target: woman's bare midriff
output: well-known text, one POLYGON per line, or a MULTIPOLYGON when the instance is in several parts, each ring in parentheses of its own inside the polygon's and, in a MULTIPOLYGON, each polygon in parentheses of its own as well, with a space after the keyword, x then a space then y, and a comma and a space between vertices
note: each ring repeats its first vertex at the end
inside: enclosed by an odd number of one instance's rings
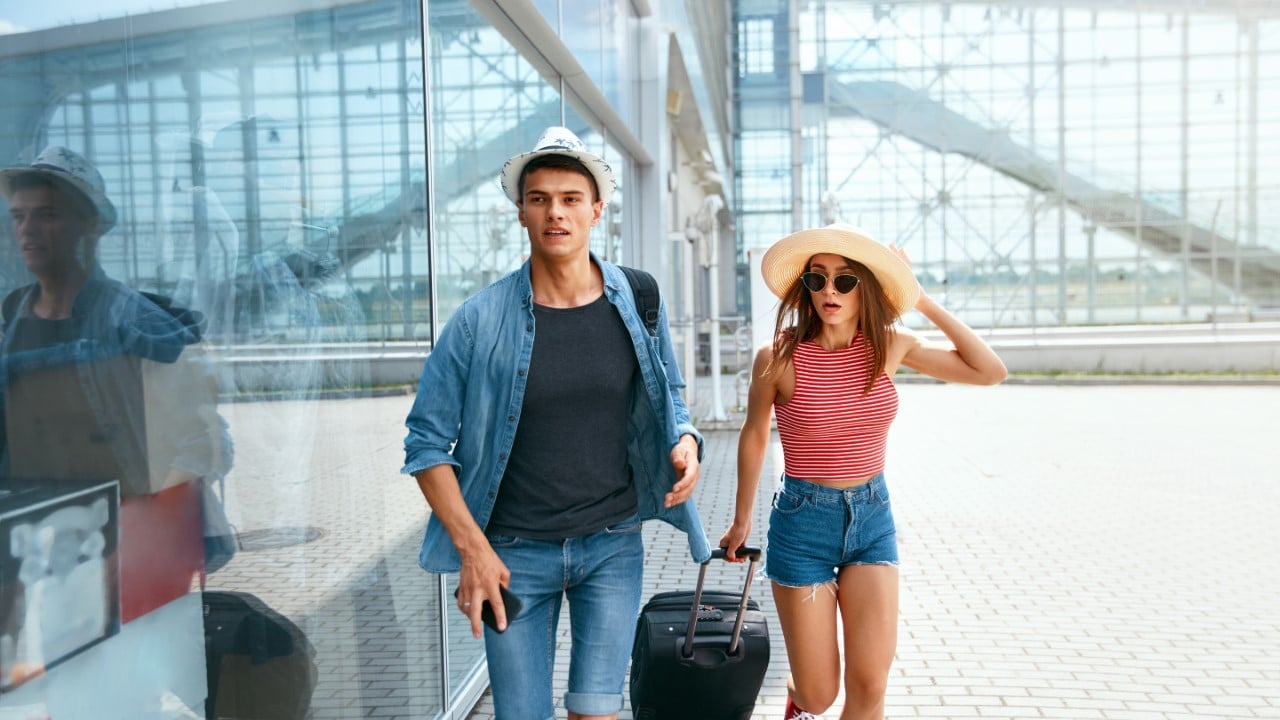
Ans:
POLYGON ((857 479, 815 479, 805 478, 806 481, 819 485, 840 489, 848 489, 858 487, 869 483, 875 476, 873 476, 857 479))

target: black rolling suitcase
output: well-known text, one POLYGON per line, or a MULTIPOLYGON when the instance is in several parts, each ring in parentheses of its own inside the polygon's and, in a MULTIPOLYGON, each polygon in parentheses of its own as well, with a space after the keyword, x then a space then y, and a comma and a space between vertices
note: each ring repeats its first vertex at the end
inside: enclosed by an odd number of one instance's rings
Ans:
POLYGON ((307 717, 318 675, 314 648, 301 629, 292 621, 268 606, 259 598, 248 593, 229 591, 204 591, 203 596, 208 692, 206 715, 207 720, 302 720, 307 717))
MULTIPOLYGON (((631 706, 635 720, 747 720, 753 712, 769 660, 770 648, 766 618, 748 594, 760 554, 759 548, 741 548, 737 554, 750 559, 746 581, 741 593, 703 589, 708 563, 701 565, 696 590, 665 592, 654 595, 640 611, 632 654, 630 681, 631 706)), ((715 549, 712 559, 725 557, 725 549, 715 549)))

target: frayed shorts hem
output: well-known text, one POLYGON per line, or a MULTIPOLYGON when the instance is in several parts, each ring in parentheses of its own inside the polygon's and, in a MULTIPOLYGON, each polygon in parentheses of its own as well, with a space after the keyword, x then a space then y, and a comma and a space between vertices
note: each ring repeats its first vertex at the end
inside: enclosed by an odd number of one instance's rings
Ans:
MULTIPOLYGON (((838 577, 826 577, 810 582, 796 582, 774 578, 762 572, 762 577, 781 587, 801 589, 832 584, 838 584, 838 577)), ((900 568, 900 562, 896 560, 884 560, 886 561, 852 562, 840 566, 835 569, 836 576, 845 567, 881 566, 900 568)))

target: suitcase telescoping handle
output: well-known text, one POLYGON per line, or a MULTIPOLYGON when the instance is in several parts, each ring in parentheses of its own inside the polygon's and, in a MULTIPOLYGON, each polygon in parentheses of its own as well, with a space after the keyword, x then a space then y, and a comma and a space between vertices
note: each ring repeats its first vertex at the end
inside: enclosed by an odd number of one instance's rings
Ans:
MULTIPOLYGON (((736 557, 749 559, 749 565, 727 654, 732 655, 737 652, 741 632, 749 599, 749 592, 761 552, 759 548, 741 546, 735 552, 736 557)), ((707 569, 710 564, 709 560, 700 566, 699 576, 693 599, 688 627, 682 649, 682 656, 687 657, 693 656, 693 641, 707 569)), ((711 560, 727 558, 727 548, 720 547, 712 551, 711 560)))

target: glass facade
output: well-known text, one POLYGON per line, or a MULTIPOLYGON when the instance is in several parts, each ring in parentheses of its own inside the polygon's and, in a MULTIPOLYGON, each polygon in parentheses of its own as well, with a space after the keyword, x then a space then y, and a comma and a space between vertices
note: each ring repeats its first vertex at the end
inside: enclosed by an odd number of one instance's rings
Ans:
MULTIPOLYGON (((565 124, 611 163, 622 183, 591 241, 594 252, 617 261, 628 253, 625 207, 636 198, 632 157, 617 147, 590 104, 570 93, 469 2, 400 0, 171 3, 166 11, 129 1, 0 13, 0 167, 28 167, 39 157, 82 157, 103 177, 100 190, 118 218, 103 236, 85 228, 105 216, 62 179, 28 189, 27 178, 55 176, 48 166, 15 179, 0 237, 0 294, 4 303, 4 478, 0 485, 0 717, 309 717, 461 717, 485 685, 483 650, 451 603, 452 579, 423 573, 415 562, 428 510, 413 480, 401 475, 403 424, 422 362, 438 329, 463 299, 524 261, 528 241, 496 179, 505 158, 530 149, 544 127, 565 124), (44 263, 55 236, 74 239, 76 254, 44 263), (66 291, 73 307, 48 309, 66 291), (40 155, 53 145, 76 153, 40 155)), ((522 3, 545 18, 617 117, 636 127, 639 20, 629 0, 522 3)))
POLYGON ((926 289, 975 326, 1002 327, 1197 321, 1227 317, 1268 317, 1280 303, 1280 173, 1263 160, 1275 154, 1280 128, 1280 21, 1273 4, 1260 2, 1146 3, 1131 8, 1072 2, 1019 4, 744 0, 736 4, 738 226, 741 250, 764 245, 793 229, 841 219, 906 248, 926 289))

